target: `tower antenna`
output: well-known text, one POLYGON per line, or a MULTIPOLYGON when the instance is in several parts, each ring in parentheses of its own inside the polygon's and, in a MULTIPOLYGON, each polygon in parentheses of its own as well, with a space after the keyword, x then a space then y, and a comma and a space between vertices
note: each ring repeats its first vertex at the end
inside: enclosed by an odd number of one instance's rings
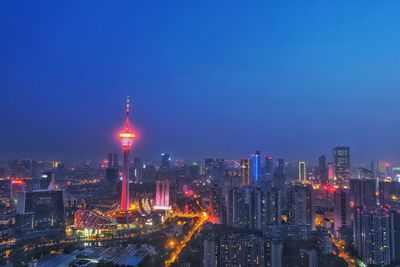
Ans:
POLYGON ((127 96, 126 105, 126 114, 125 127, 127 131, 129 128, 129 121, 130 105, 130 96, 127 96))

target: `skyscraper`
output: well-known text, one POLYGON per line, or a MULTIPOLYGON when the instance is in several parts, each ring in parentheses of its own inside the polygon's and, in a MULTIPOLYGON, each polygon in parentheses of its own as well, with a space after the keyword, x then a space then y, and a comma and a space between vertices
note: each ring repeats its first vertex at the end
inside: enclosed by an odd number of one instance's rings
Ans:
POLYGON ((271 181, 273 178, 274 169, 273 162, 273 158, 270 156, 269 156, 265 158, 265 166, 264 173, 266 182, 267 181, 271 181))
POLYGON ((343 181, 349 179, 351 174, 350 163, 350 147, 335 147, 333 150, 334 165, 335 173, 335 178, 339 181, 343 181))
POLYGON ((302 182, 305 182, 307 179, 306 167, 306 163, 303 161, 299 161, 298 164, 298 180, 302 182))
POLYGON ((170 154, 166 153, 162 153, 161 156, 161 164, 158 173, 158 177, 163 179, 165 178, 169 178, 170 176, 170 154))
POLYGON ((156 183, 156 197, 154 209, 170 209, 170 181, 167 179, 163 180, 157 180, 156 183))
POLYGON ((255 229, 259 230, 263 230, 265 226, 270 225, 281 225, 281 204, 282 206, 281 199, 281 194, 280 190, 275 187, 269 187, 259 191, 260 196, 260 200, 256 199, 256 206, 260 204, 260 211, 257 210, 256 215, 257 222, 255 229))
POLYGON ((352 222, 351 217, 352 213, 351 202, 351 195, 349 191, 345 190, 337 190, 334 194, 334 228, 336 233, 340 236, 342 228, 346 228, 348 229, 352 227, 352 222))
POLYGON ((25 187, 26 185, 24 180, 20 179, 15 179, 11 181, 10 190, 10 197, 12 201, 12 204, 15 208, 17 205, 19 192, 21 192, 25 191, 25 187))
POLYGON ((246 188, 234 188, 229 192, 228 201, 228 221, 227 219, 228 225, 238 228, 248 229, 250 224, 249 219, 249 214, 250 208, 248 203, 246 203, 246 188))
POLYGON ((389 215, 390 217, 390 240, 391 258, 392 262, 399 262, 400 260, 400 211, 396 210, 391 210, 389 215))
POLYGON ((209 209, 210 221, 215 224, 220 224, 222 223, 223 199, 222 192, 222 188, 217 184, 212 184, 211 188, 210 189, 210 200, 209 209))
POLYGON ((221 266, 219 256, 220 258, 220 244, 219 239, 217 236, 213 235, 209 235, 204 238, 203 243, 203 267, 216 267, 221 266))
POLYGON ((170 154, 166 153, 162 153, 161 156, 161 168, 169 168, 170 166, 170 154))
POLYGON ((140 157, 135 157, 134 160, 134 167, 133 165, 134 171, 134 176, 136 181, 138 181, 142 180, 143 176, 143 166, 142 161, 140 157))
POLYGON ((334 163, 330 163, 332 162, 328 163, 328 180, 330 181, 334 180, 335 176, 334 165, 334 163))
POLYGON ((313 231, 315 228, 315 220, 314 193, 313 189, 311 185, 296 185, 289 188, 288 193, 288 200, 287 198, 288 206, 288 220, 289 224, 310 226, 313 231))
POLYGON ((113 166, 113 154, 112 153, 108 153, 108 168, 112 168, 113 166))
POLYGON ((215 162, 214 164, 214 159, 210 158, 207 158, 204 160, 205 164, 204 175, 208 178, 212 178, 214 170, 215 162))
POLYGON ((223 179, 225 175, 226 166, 225 163, 225 159, 219 158, 218 157, 215 161, 215 171, 214 178, 218 183, 222 182, 223 179))
POLYGON ((255 185, 259 184, 261 176, 261 162, 260 151, 256 151, 255 154, 252 155, 251 160, 251 183, 255 185))
POLYGON ((15 229, 18 241, 22 241, 31 240, 37 243, 40 239, 47 240, 61 240, 65 235, 65 222, 64 211, 63 192, 58 190, 42 190, 38 191, 26 192, 26 191, 18 193, 18 197, 16 213, 16 220, 15 229))
POLYGON ((355 249, 358 255, 365 264, 383 266, 391 264, 391 246, 390 221, 388 212, 384 209, 374 210, 369 210, 359 206, 355 211, 354 222, 354 239, 355 249))
POLYGON ((118 158, 118 154, 116 153, 108 153, 108 166, 106 167, 111 168, 117 168, 119 167, 118 158))
POLYGON ((242 185, 250 185, 250 160, 248 159, 241 159, 241 171, 242 185))
POLYGON ((285 173, 285 163, 283 159, 278 159, 278 165, 276 169, 275 168, 274 177, 274 182, 277 186, 281 186, 285 184, 285 178, 286 180, 285 173))
POLYGON ((118 155, 119 154, 115 153, 113 155, 113 162, 112 166, 113 168, 117 168, 117 169, 119 168, 119 164, 118 155))
POLYGON ((106 181, 111 185, 115 185, 118 180, 119 173, 118 166, 118 158, 116 153, 108 153, 108 164, 106 169, 105 172, 106 181))
POLYGON ((356 207, 363 206, 365 206, 369 208, 373 208, 377 205, 378 201, 377 196, 377 183, 376 179, 350 179, 350 189, 354 197, 354 203, 356 207))
POLYGON ((328 178, 328 174, 326 161, 326 157, 325 155, 321 155, 319 158, 318 163, 319 161, 318 171, 318 175, 321 182, 326 183, 328 178))

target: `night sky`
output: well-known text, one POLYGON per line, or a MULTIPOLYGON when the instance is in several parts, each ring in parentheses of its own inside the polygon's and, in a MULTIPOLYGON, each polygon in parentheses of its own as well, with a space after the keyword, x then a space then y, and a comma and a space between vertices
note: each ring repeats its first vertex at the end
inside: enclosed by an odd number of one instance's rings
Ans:
POLYGON ((0 6, 0 158, 69 159, 104 159, 107 152, 120 149, 114 137, 123 122, 125 97, 129 94, 133 100, 132 123, 140 134, 133 154, 151 160, 158 158, 162 152, 169 152, 175 156, 193 160, 211 157, 238 158, 249 155, 257 150, 293 161, 303 159, 315 162, 320 154, 327 154, 330 161, 333 146, 351 145, 353 163, 381 159, 398 162, 400 158, 400 1, 343 0, 275 1, 22 1, 2 0, 0 6))

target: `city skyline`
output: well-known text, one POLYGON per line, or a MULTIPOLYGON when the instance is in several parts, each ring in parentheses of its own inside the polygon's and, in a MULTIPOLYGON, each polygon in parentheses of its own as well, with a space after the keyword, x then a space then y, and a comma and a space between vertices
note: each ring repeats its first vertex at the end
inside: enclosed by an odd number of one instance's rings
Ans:
POLYGON ((60 1, 20 2, 0 0, 0 191, 0 266, 44 266, 221 267, 351 267, 400 266, 400 120, 397 109, 400 98, 398 71, 400 59, 400 18, 397 11, 400 3, 369 1, 298 1, 291 3, 280 1, 158 1, 60 1))
POLYGON ((118 151, 118 142, 109 138, 117 134, 109 130, 120 128, 120 104, 126 95, 131 95, 134 126, 138 131, 138 145, 133 155, 155 160, 164 150, 183 158, 196 160, 211 157, 239 159, 259 149, 263 154, 294 161, 303 160, 316 162, 320 154, 330 157, 332 148, 338 146, 351 146, 354 163, 382 159, 396 163, 400 157, 396 108, 400 96, 396 71, 396 62, 400 55, 397 49, 399 20, 393 6, 388 4, 335 2, 331 3, 298 3, 288 6, 276 3, 258 3, 252 6, 236 3, 227 8, 222 4, 166 4, 128 3, 109 6, 98 4, 91 13, 91 4, 29 3, 23 9, 13 2, 0 2, 0 34, 5 42, 0 43, 0 71, 5 74, 0 80, 0 95, 3 107, 0 118, 4 130, 0 131, 0 158, 50 158, 77 160, 88 158, 100 159, 109 151, 118 151))

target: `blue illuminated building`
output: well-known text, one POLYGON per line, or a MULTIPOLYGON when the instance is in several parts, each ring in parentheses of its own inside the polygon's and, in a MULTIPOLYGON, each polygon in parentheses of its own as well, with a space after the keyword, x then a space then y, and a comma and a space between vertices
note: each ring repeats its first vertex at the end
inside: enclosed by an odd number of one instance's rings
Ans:
POLYGON ((255 154, 252 155, 251 162, 251 180, 253 184, 258 184, 260 180, 261 174, 261 160, 260 151, 256 151, 255 154))

